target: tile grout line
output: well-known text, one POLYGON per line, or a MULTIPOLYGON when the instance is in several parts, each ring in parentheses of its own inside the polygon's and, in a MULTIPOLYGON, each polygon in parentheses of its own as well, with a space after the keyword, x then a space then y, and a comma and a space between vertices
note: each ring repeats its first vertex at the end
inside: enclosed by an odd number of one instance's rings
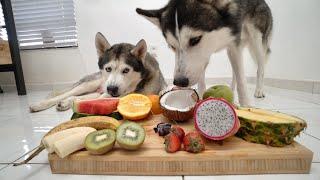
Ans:
MULTIPOLYGON (((289 89, 277 88, 279 87, 265 86, 267 87, 277 89, 282 90, 297 91, 294 93, 301 93, 299 92, 306 93, 313 95, 318 95, 314 93, 313 92, 314 86, 314 82, 313 85, 312 92, 308 92, 300 91, 289 89)), ((294 97, 286 97, 292 99, 294 99, 295 100, 304 102, 313 104, 318 105, 320 105, 320 103, 316 102, 312 102, 294 97)), ((274 95, 278 94, 273 92, 268 92, 268 94, 274 95)))
POLYGON ((10 165, 11 164, 7 164, 7 165, 1 168, 0 167, 0 172, 5 169, 9 167, 10 165))
MULTIPOLYGON (((312 105, 316 105, 316 106, 320 105, 320 102, 315 102, 311 100, 309 101, 310 100, 306 100, 300 99, 295 97, 285 96, 286 98, 291 99, 297 101, 303 102, 304 103, 308 103, 312 105)), ((266 90, 266 93, 268 93, 268 94, 273 96, 277 96, 277 93, 272 92, 268 92, 266 90)), ((299 108, 306 109, 308 108, 302 107, 299 108)), ((295 109, 298 109, 298 107, 295 107, 295 109)), ((316 108, 314 107, 309 107, 312 108, 316 108)), ((282 90, 284 90, 283 88, 282 90)), ((285 107, 284 109, 286 109, 285 107)))
MULTIPOLYGON (((6 168, 10 168, 11 163, 0 163, 1 166, 1 164, 6 166, 3 166, 5 167, 0 168, 0 171, 6 168)), ((320 140, 319 138, 307 133, 304 134, 306 135, 317 140, 320 140)), ((41 164, 49 164, 47 163, 29 163, 26 165, 31 164, 29 165, 36 164, 34 165, 41 164)), ((302 102, 306 102, 307 101, 299 100, 301 99, 292 98, 302 102)), ((182 180, 186 179, 185 178, 185 176, 182 176, 182 180)), ((320 162, 311 162, 316 164, 320 163, 320 162)), ((304 108, 307 109, 316 109, 314 108, 304 108)), ((292 108, 293 109, 292 110, 297 109, 300 109, 298 108, 292 108)), ((287 109, 282 109, 282 110, 286 110, 287 109)), ((287 110, 291 110, 292 109, 290 108, 290 109, 287 110)), ((18 158, 20 159, 23 157, 18 158)), ((310 103, 309 101, 308 103, 310 103)))
POLYGON ((29 154, 33 152, 37 147, 36 147, 30 151, 19 156, 14 160, 6 164, 13 164, 19 160, 25 157, 29 154))
MULTIPOLYGON (((309 103, 313 105, 320 105, 320 103, 316 102, 309 101, 307 100, 303 100, 298 98, 292 97, 285 97, 291 99, 298 101, 304 102, 305 103, 309 103)), ((275 94, 270 93, 271 95, 276 96, 275 94)))
MULTIPOLYGON (((19 166, 28 165, 39 165, 37 164, 42 165, 49 165, 49 163, 26 163, 28 164, 23 164, 19 166)), ((16 163, 0 163, 0 165, 13 165, 16 163)))
POLYGON ((295 107, 293 108, 274 108, 276 109, 270 108, 263 108, 265 109, 273 111, 277 111, 290 110, 307 110, 318 109, 320 108, 315 107, 303 108, 299 108, 295 107))
POLYGON ((302 132, 308 136, 313 138, 319 141, 320 141, 320 138, 317 137, 305 132, 302 132))
POLYGON ((315 82, 313 82, 312 85, 312 94, 314 94, 315 90, 315 82))

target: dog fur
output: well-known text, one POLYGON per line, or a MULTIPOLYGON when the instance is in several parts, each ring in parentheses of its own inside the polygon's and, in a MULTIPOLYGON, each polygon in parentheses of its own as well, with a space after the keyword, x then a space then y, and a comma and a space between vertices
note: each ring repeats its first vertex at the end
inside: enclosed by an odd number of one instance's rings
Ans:
POLYGON ((50 97, 36 104, 30 106, 30 112, 36 112, 44 110, 56 105, 56 109, 60 111, 68 110, 74 100, 79 100, 109 97, 118 97, 126 95, 130 93, 157 94, 167 86, 160 70, 159 65, 155 58, 147 52, 147 46, 145 40, 140 40, 135 46, 127 43, 116 44, 111 46, 105 37, 101 33, 97 33, 95 43, 99 59, 98 64, 100 71, 96 73, 86 76, 76 83, 70 88, 58 93, 52 93, 50 97))
POLYGON ((255 97, 260 98, 265 97, 263 90, 263 83, 265 66, 270 52, 270 42, 273 25, 273 20, 270 8, 264 0, 170 0, 166 6, 160 9, 154 10, 145 10, 137 8, 137 13, 141 15, 160 28, 169 46, 175 53, 175 59, 174 84, 183 87, 198 84, 198 91, 201 96, 206 89, 205 80, 205 71, 212 54, 221 50, 226 49, 233 71, 232 89, 237 88, 240 105, 247 106, 250 104, 247 94, 247 88, 243 62, 243 49, 247 46, 252 57, 255 61, 258 67, 257 74, 257 82, 256 86, 255 97))

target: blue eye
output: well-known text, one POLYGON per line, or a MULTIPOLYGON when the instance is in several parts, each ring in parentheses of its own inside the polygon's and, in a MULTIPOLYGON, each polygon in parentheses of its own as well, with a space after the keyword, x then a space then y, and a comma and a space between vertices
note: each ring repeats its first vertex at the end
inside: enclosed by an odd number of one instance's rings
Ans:
POLYGON ((112 70, 112 68, 110 67, 108 67, 104 69, 108 72, 111 72, 112 70))
POLYGON ((130 69, 129 68, 125 68, 122 73, 125 74, 129 73, 130 69))

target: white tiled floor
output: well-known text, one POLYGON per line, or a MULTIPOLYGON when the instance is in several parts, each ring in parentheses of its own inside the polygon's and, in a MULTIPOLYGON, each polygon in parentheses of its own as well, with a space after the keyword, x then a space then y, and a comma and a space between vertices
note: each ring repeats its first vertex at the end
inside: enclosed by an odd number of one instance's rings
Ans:
POLYGON ((282 110, 282 112, 295 115, 304 119, 308 121, 308 128, 306 129, 306 133, 310 134, 320 139, 320 108, 311 108, 309 109, 296 109, 282 110))
MULTIPOLYGON (((29 91, 27 96, 18 97, 15 92, 8 92, 4 94, 0 94, 0 143, 2 143, 0 157, 0 179, 34 179, 65 179, 69 178, 88 179, 90 178, 95 179, 109 178, 116 179, 129 179, 129 177, 123 176, 89 176, 67 175, 52 175, 48 163, 46 152, 41 153, 38 157, 34 158, 27 166, 13 167, 5 163, 10 163, 23 155, 24 153, 37 146, 42 136, 50 129, 54 126, 70 118, 72 111, 62 112, 57 112, 54 108, 38 113, 30 114, 28 110, 28 105, 45 97, 49 91, 29 91)), ((189 180, 198 179, 211 179, 215 180, 234 179, 244 179, 248 180, 253 179, 278 179, 289 180, 294 179, 316 180, 320 179, 320 95, 314 95, 309 93, 286 90, 268 87, 266 91, 267 98, 263 99, 251 99, 253 105, 257 107, 277 110, 299 116, 307 121, 309 126, 307 130, 299 137, 296 140, 310 149, 314 152, 314 156, 311 174, 307 175, 272 175, 250 176, 207 176, 199 177, 195 176, 159 177, 130 177, 130 179, 183 179, 189 180)), ((249 85, 250 96, 253 96, 254 87, 249 85)))
POLYGON ((0 164, 0 171, 8 166, 7 164, 0 164))
MULTIPOLYGON (((302 133, 300 136, 295 139, 298 142, 308 148, 314 153, 313 156, 313 162, 320 162, 320 142, 319 140, 314 138, 310 136, 305 134, 306 133, 302 133)), ((319 173, 320 175, 320 170, 319 173)))

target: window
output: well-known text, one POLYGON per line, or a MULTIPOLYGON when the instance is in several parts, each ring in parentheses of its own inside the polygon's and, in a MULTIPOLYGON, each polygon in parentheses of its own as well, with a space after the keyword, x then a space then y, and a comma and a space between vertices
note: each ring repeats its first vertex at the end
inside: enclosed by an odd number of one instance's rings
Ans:
POLYGON ((5 22, 3 13, 1 3, 0 5, 0 28, 1 26, 0 35, 0 39, 4 40, 8 40, 7 33, 5 26, 5 22))
POLYGON ((77 34, 75 16, 74 4, 73 0, 11 0, 18 38, 21 49, 38 49, 45 48, 68 47, 77 46, 77 34))

